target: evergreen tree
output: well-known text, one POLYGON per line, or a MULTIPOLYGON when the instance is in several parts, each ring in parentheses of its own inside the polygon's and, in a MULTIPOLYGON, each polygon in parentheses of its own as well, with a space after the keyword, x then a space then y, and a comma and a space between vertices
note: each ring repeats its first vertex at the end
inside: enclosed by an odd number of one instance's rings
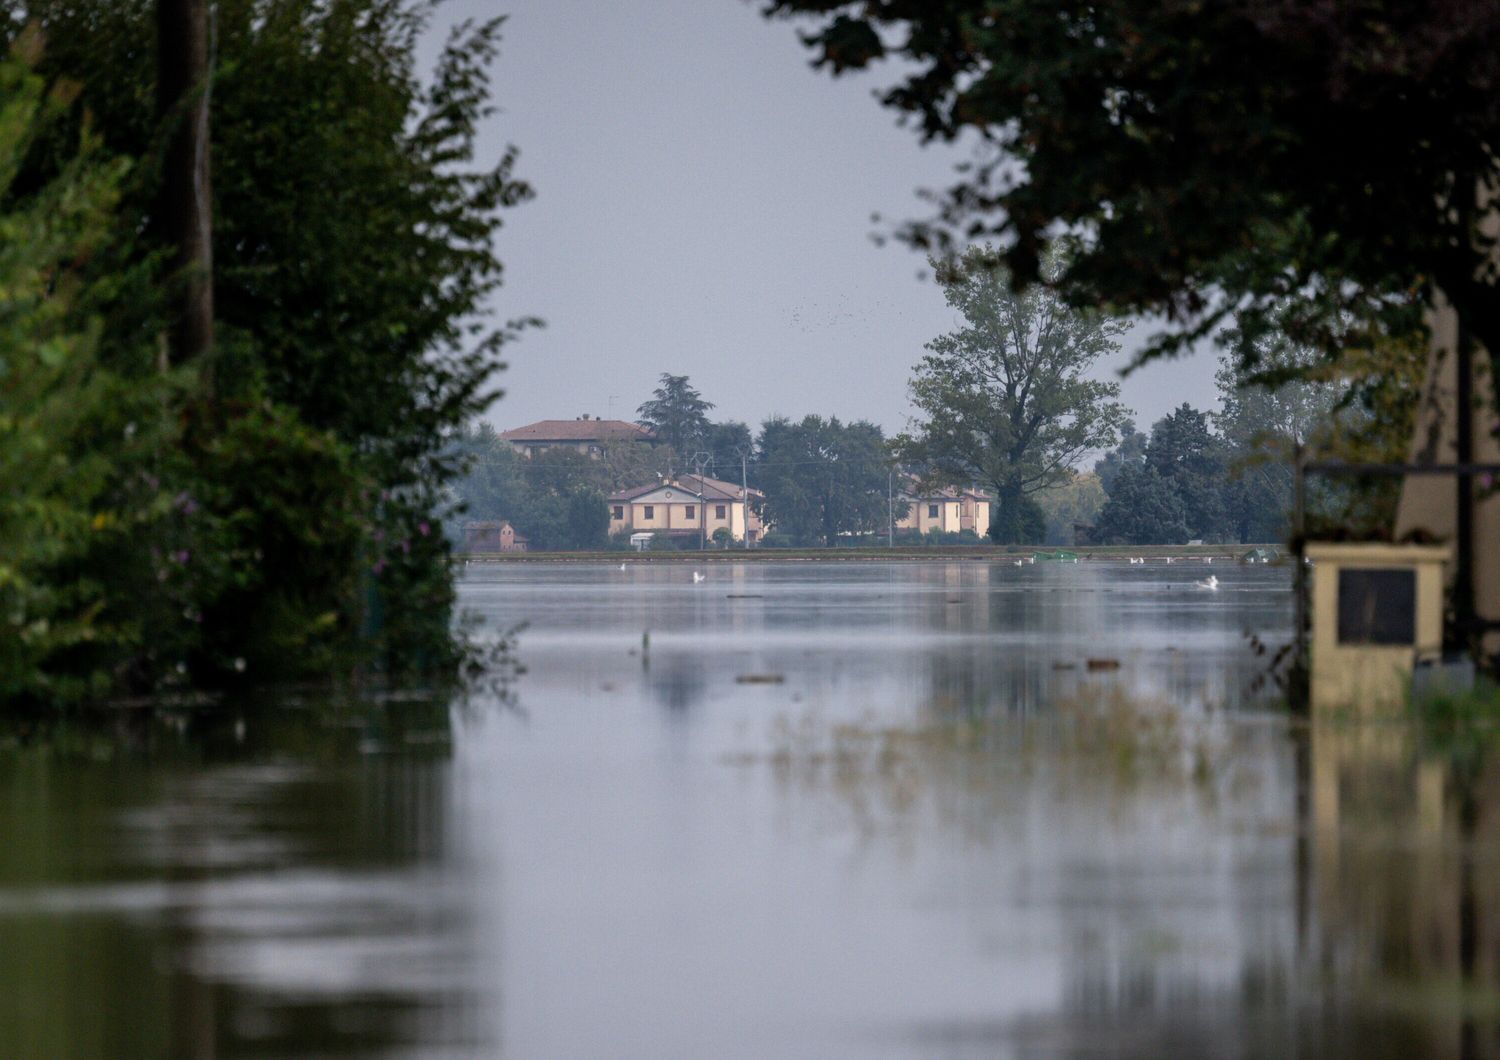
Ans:
POLYGON ((658 439, 672 448, 678 460, 678 471, 684 470, 695 453, 703 447, 709 426, 706 413, 715 406, 704 400, 696 389, 691 387, 688 376, 663 373, 652 398, 638 408, 638 423, 655 431, 658 439))
POLYGON ((1224 447, 1210 429, 1208 415, 1184 403, 1154 426, 1144 454, 1146 463, 1176 496, 1180 502, 1190 538, 1221 540, 1232 534, 1227 494, 1227 462, 1224 447))
POLYGON ((1100 543, 1119 544, 1183 544, 1192 536, 1185 506, 1170 482, 1150 464, 1131 464, 1121 469, 1095 526, 1095 537, 1100 543))

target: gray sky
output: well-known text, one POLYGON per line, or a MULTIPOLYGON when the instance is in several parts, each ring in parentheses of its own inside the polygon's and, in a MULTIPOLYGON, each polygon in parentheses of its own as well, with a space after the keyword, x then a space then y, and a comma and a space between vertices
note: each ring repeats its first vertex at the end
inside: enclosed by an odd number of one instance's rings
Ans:
MULTIPOLYGON (((954 151, 924 147, 871 98, 871 78, 833 80, 810 69, 791 24, 766 22, 746 0, 452 0, 449 18, 510 13, 494 83, 499 113, 486 131, 492 157, 509 141, 522 151, 518 174, 534 184, 538 198, 509 212, 498 245, 507 273, 498 308, 504 316, 540 315, 548 324, 509 348, 504 397, 489 414, 499 428, 585 413, 631 419, 662 371, 686 375, 717 408, 713 416, 758 423, 769 415, 837 414, 901 429, 911 412, 905 384, 925 342, 957 324, 918 254, 899 245, 873 246, 871 214, 898 219, 922 214, 914 190, 949 182, 954 151)), ((1142 370, 1123 382, 1123 398, 1143 428, 1185 399, 1202 408, 1214 402, 1212 354, 1142 370)))

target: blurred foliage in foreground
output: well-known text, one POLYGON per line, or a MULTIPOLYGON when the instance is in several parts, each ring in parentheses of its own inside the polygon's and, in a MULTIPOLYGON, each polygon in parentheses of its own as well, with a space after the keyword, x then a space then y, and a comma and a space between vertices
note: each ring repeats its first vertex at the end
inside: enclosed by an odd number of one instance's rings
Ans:
POLYGON ((426 79, 413 66, 430 5, 401 0, 356 0, 331 6, 311 0, 225 0, 217 5, 217 51, 212 89, 217 341, 212 364, 168 364, 164 337, 174 286, 155 209, 167 121, 154 120, 154 4, 146 0, 0 1, 0 24, 13 53, 0 69, 0 650, 0 704, 54 707, 102 695, 367 674, 452 673, 461 652, 451 633, 452 584, 448 546, 438 524, 445 483, 455 474, 448 434, 489 403, 497 350, 525 321, 494 327, 479 309, 501 280, 492 246, 502 209, 530 195, 512 175, 513 151, 488 168, 473 163, 477 126, 490 112, 487 69, 498 50, 500 20, 459 26, 426 79))

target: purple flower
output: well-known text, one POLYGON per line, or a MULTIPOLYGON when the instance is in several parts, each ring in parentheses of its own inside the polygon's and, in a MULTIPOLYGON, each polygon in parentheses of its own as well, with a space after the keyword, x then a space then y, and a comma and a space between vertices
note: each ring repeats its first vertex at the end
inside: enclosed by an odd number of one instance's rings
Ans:
POLYGON ((371 568, 373 573, 378 576, 383 570, 385 566, 384 559, 377 561, 371 568))
POLYGON ((422 520, 418 525, 419 532, 423 537, 428 536, 430 529, 428 522, 422 520))
POLYGON ((172 560, 180 565, 185 565, 188 561, 190 557, 189 550, 176 550, 172 555, 172 560))

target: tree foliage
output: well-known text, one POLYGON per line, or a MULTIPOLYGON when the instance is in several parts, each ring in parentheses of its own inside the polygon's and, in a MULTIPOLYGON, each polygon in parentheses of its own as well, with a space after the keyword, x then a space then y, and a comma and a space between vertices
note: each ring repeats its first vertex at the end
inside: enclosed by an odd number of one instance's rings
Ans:
MULTIPOLYGON (((219 0, 211 93, 217 344, 207 364, 188 364, 170 378, 181 383, 153 407, 174 429, 147 429, 152 417, 133 417, 138 446, 150 441, 149 472, 128 476, 130 446, 99 433, 75 457, 109 462, 115 480, 149 482, 169 499, 147 546, 131 548, 100 533, 76 564, 118 610, 99 610, 129 632, 113 656, 94 646, 67 664, 116 686, 150 689, 187 681, 214 685, 253 677, 326 676, 355 664, 449 668, 455 659, 448 618, 453 596, 446 539, 435 527, 444 486, 455 472, 448 435, 492 400, 498 348, 520 325, 486 319, 502 270, 493 250, 502 210, 530 194, 513 173, 513 151, 486 165, 475 158, 478 129, 490 111, 488 70, 499 45, 500 19, 464 23, 442 47, 430 78, 414 62, 432 7, 421 0, 219 0), (188 386, 212 368, 213 393, 188 386)), ((162 143, 174 117, 155 114, 155 4, 144 0, 0 0, 0 26, 14 42, 33 20, 48 40, 37 69, 48 82, 73 85, 79 104, 28 139, 5 198, 9 212, 68 179, 81 135, 103 156, 134 160, 105 234, 72 258, 96 368, 77 378, 127 380, 131 396, 164 386, 155 364, 175 284, 156 211, 162 143)))
POLYGON ((740 482, 742 467, 741 454, 744 454, 747 474, 749 463, 753 462, 754 452, 752 432, 747 424, 737 421, 724 421, 710 424, 704 438, 704 448, 710 455, 711 462, 707 473, 712 477, 731 482, 740 482))
POLYGON ((927 344, 928 353, 916 367, 910 386, 912 399, 922 418, 913 432, 897 439, 899 457, 929 479, 955 485, 980 484, 995 490, 997 508, 990 535, 1000 542, 1020 541, 1023 497, 1066 480, 1074 464, 1087 452, 1112 446, 1125 417, 1117 384, 1086 377, 1101 358, 1116 351, 1121 324, 1065 307, 1053 294, 1037 286, 1016 294, 1006 273, 991 266, 986 249, 970 250, 944 283, 945 300, 963 317, 966 325, 927 344))
POLYGON ((606 494, 620 487, 612 485, 611 468, 607 463, 566 448, 555 448, 529 458, 521 456, 488 425, 483 423, 460 431, 454 442, 454 458, 467 470, 452 486, 460 523, 466 519, 509 520, 528 540, 528 548, 540 551, 603 548, 607 543, 609 521, 606 494))
MULTIPOLYGON (((126 166, 101 159, 96 138, 87 137, 51 180, 22 195, 16 176, 26 153, 67 112, 67 89, 47 90, 26 61, 14 56, 0 62, 0 191, 6 203, 0 213, 0 702, 64 700, 99 690, 108 677, 89 666, 67 666, 67 660, 138 647, 140 628, 119 610, 120 597, 79 569, 91 552, 110 547, 141 555, 131 544, 157 524, 167 504, 159 484, 142 477, 153 449, 173 428, 155 407, 171 394, 167 379, 132 381, 99 364, 99 321, 85 307, 103 292, 87 284, 78 267, 107 242, 126 166)), ((37 41, 32 37, 17 52, 34 57, 37 41)))
POLYGON ((1122 468, 1115 479, 1113 489, 1099 516, 1095 531, 1095 539, 1103 543, 1151 544, 1182 544, 1192 536, 1186 507, 1171 483, 1151 465, 1143 462, 1122 468))
POLYGON ((758 487, 766 492, 765 515, 777 536, 799 544, 835 545, 841 535, 874 531, 886 526, 889 458, 882 430, 868 421, 842 422, 836 417, 810 415, 799 421, 777 416, 764 422, 757 443, 758 487))
POLYGON ((1093 526, 1108 499, 1099 475, 1092 472, 1073 472, 1067 480, 1037 493, 1035 499, 1043 514, 1045 522, 1045 543, 1055 545, 1071 545, 1076 543, 1074 530, 1075 526, 1093 526))
POLYGON ((638 408, 638 423, 655 431, 659 440, 670 446, 684 466, 704 444, 709 427, 707 412, 715 406, 704 400, 698 391, 690 385, 688 376, 663 373, 652 397, 638 408))
POLYGON ((1137 430, 1133 421, 1128 419, 1122 425, 1118 444, 1095 462, 1093 469, 1106 493, 1111 489, 1115 478, 1125 467, 1143 463, 1149 436, 1137 430))
POLYGON ((1145 463, 1172 491, 1181 503, 1189 537, 1207 540, 1225 540, 1230 534, 1230 523, 1226 495, 1228 452, 1221 439, 1213 433, 1208 415, 1185 403, 1155 424, 1145 451, 1145 463))
POLYGON ((1022 282, 1041 278, 1043 248, 1061 227, 1079 236, 1077 251, 1053 283, 1074 304, 1163 314, 1173 325, 1144 354, 1178 351, 1235 317, 1244 355, 1255 356, 1252 340, 1275 334, 1333 356, 1411 331, 1434 286, 1452 299, 1465 326, 1500 361, 1500 303, 1494 241, 1500 122, 1500 9, 1492 5, 1238 0, 1209 4, 1188 0, 1025 0, 998 6, 986 0, 856 2, 851 0, 772 0, 767 11, 813 21, 804 37, 820 65, 836 74, 889 60, 898 78, 880 99, 909 117, 923 139, 978 141, 979 155, 937 199, 938 215, 903 232, 920 245, 997 233, 1006 242, 1005 258, 1022 282))

